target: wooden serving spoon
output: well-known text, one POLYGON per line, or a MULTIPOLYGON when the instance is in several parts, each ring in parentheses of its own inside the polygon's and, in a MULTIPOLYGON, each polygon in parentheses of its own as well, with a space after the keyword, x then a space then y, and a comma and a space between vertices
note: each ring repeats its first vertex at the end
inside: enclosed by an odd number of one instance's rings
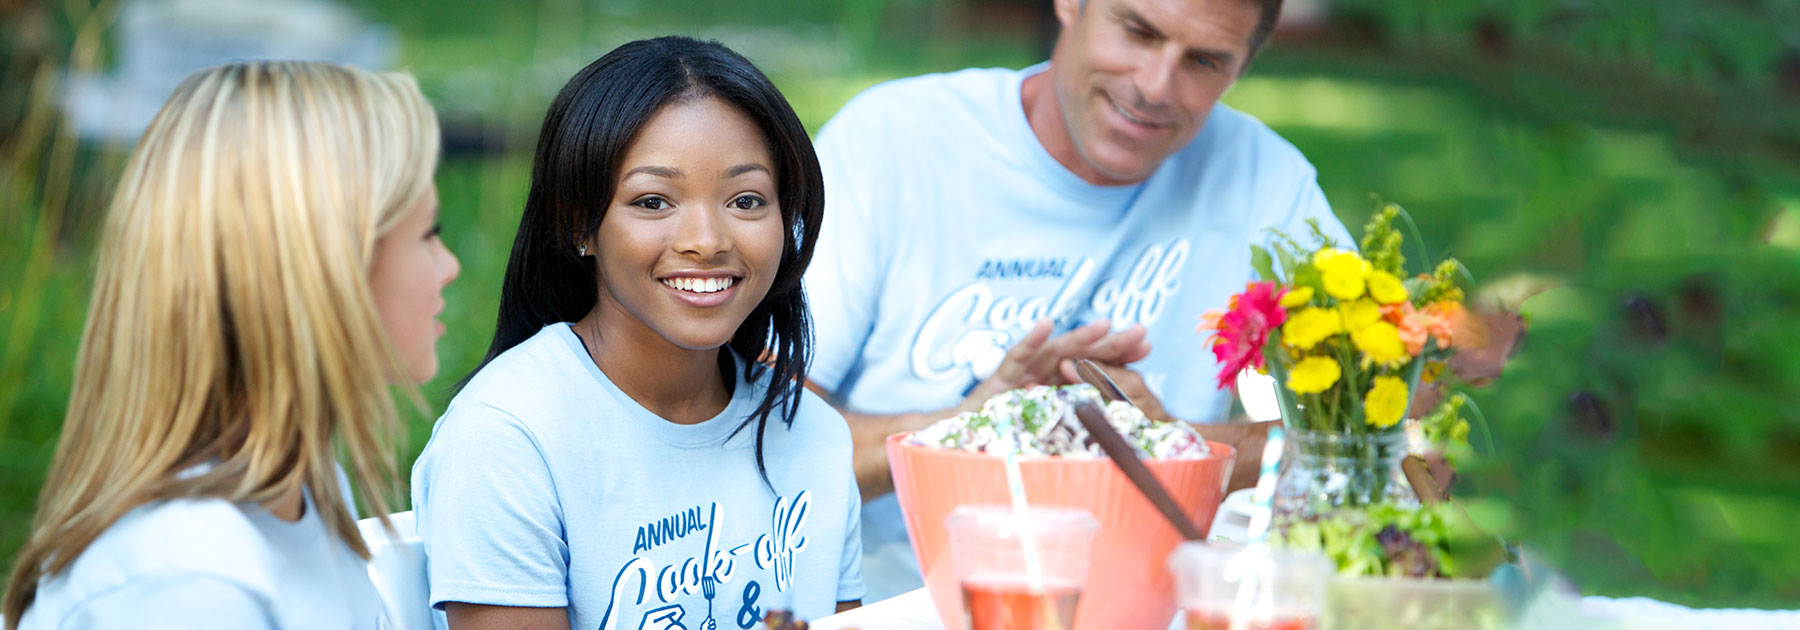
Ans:
POLYGON ((1154 505, 1186 540, 1203 540, 1204 536, 1140 459, 1131 445, 1106 420, 1103 412, 1094 404, 1085 402, 1077 405, 1075 410, 1077 418, 1103 450, 1147 499, 1154 505))

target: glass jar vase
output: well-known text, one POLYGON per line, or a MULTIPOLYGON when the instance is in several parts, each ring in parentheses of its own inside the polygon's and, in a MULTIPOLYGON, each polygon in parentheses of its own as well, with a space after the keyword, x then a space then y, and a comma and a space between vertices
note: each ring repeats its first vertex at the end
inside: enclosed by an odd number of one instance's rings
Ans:
POLYGON ((1302 518, 1323 514, 1342 507, 1359 507, 1382 502, 1417 506, 1418 499, 1406 481, 1399 464, 1408 453, 1406 435, 1400 430, 1357 434, 1287 429, 1285 450, 1272 503, 1275 519, 1302 518))

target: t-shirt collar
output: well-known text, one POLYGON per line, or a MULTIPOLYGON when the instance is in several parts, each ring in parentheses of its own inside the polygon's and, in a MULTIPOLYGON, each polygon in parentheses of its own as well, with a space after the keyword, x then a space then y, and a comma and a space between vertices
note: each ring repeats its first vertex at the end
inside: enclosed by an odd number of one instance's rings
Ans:
MULTIPOLYGON (((751 386, 743 377, 740 360, 727 346, 720 349, 729 356, 733 363, 732 376, 736 381, 729 403, 720 413, 704 421, 693 424, 679 424, 663 418, 643 407, 617 387, 590 358, 585 347, 567 322, 552 325, 555 334, 563 340, 567 357, 578 363, 597 385, 617 402, 618 408, 626 412, 624 420, 636 423, 653 435, 671 445, 681 447, 700 447, 717 445, 726 441, 755 408, 757 403, 751 386)), ((746 427, 747 432, 755 427, 746 427)))

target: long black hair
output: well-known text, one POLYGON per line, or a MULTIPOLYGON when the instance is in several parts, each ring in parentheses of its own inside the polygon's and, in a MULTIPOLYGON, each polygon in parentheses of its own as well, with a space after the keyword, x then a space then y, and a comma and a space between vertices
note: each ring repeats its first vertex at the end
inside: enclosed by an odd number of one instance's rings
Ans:
POLYGON ((755 422, 755 456, 759 473, 768 481, 762 449, 768 418, 779 410, 781 421, 790 427, 801 400, 801 385, 811 350, 810 323, 801 278, 812 257, 824 204, 823 178, 813 145, 794 111, 772 82, 745 58, 720 44, 675 35, 626 43, 586 66, 565 85, 548 109, 539 137, 528 196, 503 282, 495 334, 484 359, 462 384, 502 353, 538 333, 545 325, 579 320, 595 306, 599 295, 595 266, 578 254, 578 246, 596 233, 616 191, 622 161, 644 126, 664 105, 704 97, 719 98, 756 122, 776 163, 777 197, 786 234, 780 264, 768 294, 740 325, 727 344, 740 360, 745 380, 754 383, 764 370, 771 371, 769 388, 755 410, 736 430, 755 422))

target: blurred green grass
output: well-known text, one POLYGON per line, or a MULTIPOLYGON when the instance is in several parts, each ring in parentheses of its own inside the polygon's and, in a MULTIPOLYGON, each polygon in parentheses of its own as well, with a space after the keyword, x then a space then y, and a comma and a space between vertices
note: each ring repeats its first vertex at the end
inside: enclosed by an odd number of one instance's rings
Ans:
MULTIPOLYGON (((1341 51, 1277 44, 1225 101, 1262 119, 1303 151, 1319 169, 1320 184, 1345 224, 1359 226, 1380 197, 1401 203, 1416 217, 1433 256, 1456 255, 1494 295, 1518 295, 1522 287, 1559 286, 1525 303, 1534 330, 1526 348, 1498 387, 1474 393, 1493 422, 1501 458, 1469 474, 1468 487, 1491 525, 1542 550, 1591 593, 1652 596, 1692 605, 1789 606, 1800 597, 1800 550, 1785 524, 1800 520, 1799 424, 1800 356, 1779 350, 1800 344, 1792 288, 1800 270, 1800 165, 1776 152, 1729 149, 1688 132, 1695 124, 1594 105, 1629 89, 1590 96, 1552 69, 1518 71, 1511 84, 1548 87, 1500 94, 1480 65, 1429 66, 1396 54, 1358 49, 1353 63, 1341 51), (1568 403, 1573 393, 1590 390, 1612 405, 1613 437, 1588 436, 1568 403), (1722 295, 1718 326, 1684 321, 1679 312, 1697 277, 1722 295), (1667 341, 1640 344, 1632 334, 1639 302, 1663 309, 1667 341)), ((425 387, 429 411, 409 420, 403 463, 416 457, 453 383, 479 361, 491 332, 502 272, 528 182, 530 153, 542 111, 562 81, 598 54, 631 38, 675 31, 719 38, 764 66, 814 131, 850 96, 883 79, 970 66, 1023 66, 1037 61, 1042 44, 1028 28, 987 28, 930 0, 721 5, 690 0, 609 4, 606 10, 571 0, 515 5, 448 0, 426 7, 397 0, 371 0, 362 9, 394 27, 402 43, 400 67, 415 73, 450 127, 494 139, 495 153, 447 155, 438 174, 446 240, 463 262, 463 276, 448 289, 440 376, 425 387), (892 19, 870 22, 870 8, 892 19)), ((118 149, 88 146, 68 222, 25 207, 0 218, 0 278, 22 278, 0 292, 0 432, 0 558, 10 558, 23 538, 65 404, 92 266, 92 229, 118 149)), ((41 199, 40 182, 0 172, 16 199, 41 199)))

